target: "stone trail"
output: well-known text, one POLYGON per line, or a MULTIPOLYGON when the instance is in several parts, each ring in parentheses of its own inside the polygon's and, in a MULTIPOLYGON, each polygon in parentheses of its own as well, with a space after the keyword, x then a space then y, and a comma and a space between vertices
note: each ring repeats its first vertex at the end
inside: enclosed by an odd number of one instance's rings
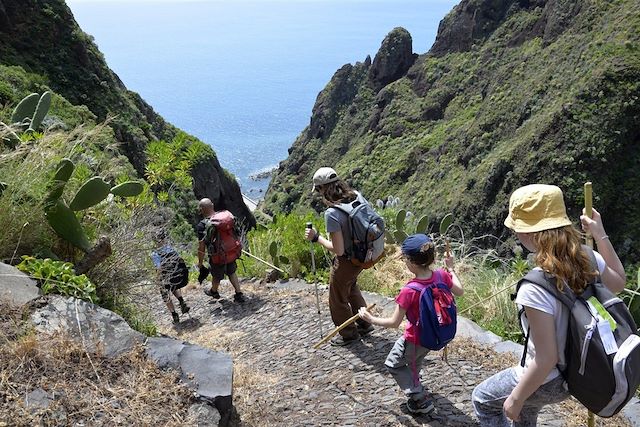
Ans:
MULTIPOLYGON (((205 340, 232 353, 235 367, 251 370, 259 379, 252 390, 243 390, 243 400, 233 397, 242 425, 269 426, 433 426, 476 426, 470 399, 472 389, 483 379, 512 362, 505 357, 458 339, 450 347, 448 361, 444 362, 439 351, 427 355, 420 377, 432 395, 438 412, 432 416, 413 417, 406 410, 404 396, 383 365, 385 358, 401 331, 378 328, 370 335, 347 347, 333 347, 328 344, 317 350, 312 347, 320 338, 313 288, 299 289, 277 289, 260 283, 246 282, 242 284, 247 300, 243 305, 232 302, 233 291, 231 285, 222 283, 221 290, 222 300, 214 301, 204 295, 199 288, 186 289, 185 298, 192 307, 190 318, 174 327, 159 297, 155 301, 160 328, 164 333, 202 344, 205 340)), ((549 408, 540 415, 540 425, 561 426, 571 414, 561 405, 549 408)), ((325 334, 333 329, 327 305, 328 293, 323 289, 321 296, 321 312, 325 334)), ((394 306, 390 302, 384 312, 390 312, 394 306)), ((241 387, 234 386, 234 393, 241 387)))

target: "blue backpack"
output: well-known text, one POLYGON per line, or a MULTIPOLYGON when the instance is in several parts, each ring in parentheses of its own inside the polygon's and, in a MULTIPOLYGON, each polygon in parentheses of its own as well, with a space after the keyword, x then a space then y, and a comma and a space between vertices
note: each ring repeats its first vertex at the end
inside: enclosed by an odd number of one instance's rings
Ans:
POLYGON ((433 272, 435 276, 434 284, 428 285, 423 285, 416 282, 410 282, 405 286, 420 293, 419 308, 419 319, 410 319, 407 311, 407 317, 410 322, 418 327, 419 331, 419 341, 421 346, 431 350, 439 350, 443 348, 455 337, 457 326, 457 311, 454 298, 449 288, 443 282, 441 278, 440 272, 437 270, 433 272))

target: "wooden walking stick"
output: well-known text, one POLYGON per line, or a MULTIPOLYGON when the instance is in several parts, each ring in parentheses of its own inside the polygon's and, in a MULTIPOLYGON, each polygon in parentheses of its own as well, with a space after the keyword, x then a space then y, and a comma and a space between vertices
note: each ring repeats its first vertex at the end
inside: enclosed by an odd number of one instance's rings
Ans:
MULTIPOLYGON (((340 331, 355 322, 359 318, 359 314, 356 314, 343 323, 335 329, 320 341, 314 345, 314 349, 318 349, 321 346, 327 342, 333 337, 340 331)), ((367 307, 367 312, 374 308, 376 304, 374 303, 367 307)))
MULTIPOLYGON (((587 181, 584 185, 585 210, 585 214, 588 218, 592 218, 592 183, 587 181)), ((588 411, 588 421, 587 423, 588 427, 595 427, 595 418, 594 414, 590 411, 588 411)), ((593 239, 590 233, 587 233, 586 240, 586 244, 591 248, 593 248, 593 239)))

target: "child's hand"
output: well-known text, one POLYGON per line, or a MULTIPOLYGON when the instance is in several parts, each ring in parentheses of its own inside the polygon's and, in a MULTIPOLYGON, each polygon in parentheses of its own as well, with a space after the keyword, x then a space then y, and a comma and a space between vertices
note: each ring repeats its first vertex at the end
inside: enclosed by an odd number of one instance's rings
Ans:
POLYGON ((590 218, 585 215, 583 208, 583 213, 580 217, 582 228, 585 232, 590 233, 596 241, 602 240, 603 237, 606 236, 600 213, 596 209, 592 209, 592 217, 590 218))
POLYGON ((372 318, 373 316, 367 311, 366 307, 361 307, 359 310, 358 315, 359 313, 360 318, 370 323, 372 323, 372 318))
POLYGON ((445 256, 444 261, 446 266, 449 270, 453 270, 455 263, 455 258, 452 256, 454 255, 450 255, 446 257, 445 256))

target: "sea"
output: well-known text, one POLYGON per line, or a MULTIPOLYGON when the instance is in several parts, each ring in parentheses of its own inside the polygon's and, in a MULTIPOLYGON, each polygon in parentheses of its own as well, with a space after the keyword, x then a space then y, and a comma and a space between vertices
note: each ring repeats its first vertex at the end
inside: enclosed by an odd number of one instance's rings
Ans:
POLYGON ((312 108, 318 94, 342 65, 364 60, 368 54, 373 58, 386 34, 397 26, 405 27, 412 35, 414 53, 427 52, 435 39, 439 22, 458 2, 453 0, 118 0, 66 0, 77 21, 85 32, 92 36, 111 67, 130 90, 136 91, 168 121, 212 146, 222 166, 235 175, 245 196, 258 200, 263 197, 269 180, 267 172, 275 168, 288 155, 287 150, 309 122, 312 108))

